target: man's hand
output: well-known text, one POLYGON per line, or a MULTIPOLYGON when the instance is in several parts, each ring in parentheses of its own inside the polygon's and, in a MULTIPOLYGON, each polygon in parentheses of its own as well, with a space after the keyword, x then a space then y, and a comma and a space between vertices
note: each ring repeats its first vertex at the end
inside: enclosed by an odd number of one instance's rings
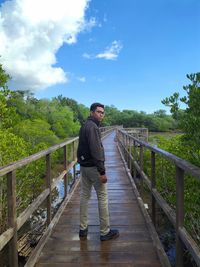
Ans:
POLYGON ((107 183, 107 176, 105 175, 100 175, 100 181, 103 183, 107 183))

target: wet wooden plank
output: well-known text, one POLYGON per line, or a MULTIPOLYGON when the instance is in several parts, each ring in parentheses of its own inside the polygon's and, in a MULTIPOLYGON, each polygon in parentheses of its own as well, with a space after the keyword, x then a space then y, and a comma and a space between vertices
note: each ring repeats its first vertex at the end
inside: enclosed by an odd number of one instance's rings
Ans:
POLYGON ((134 250, 130 252, 124 252, 126 251, 121 252, 117 251, 118 252, 109 251, 105 252, 97 251, 92 251, 82 252, 82 251, 66 253, 67 252, 58 252, 54 253, 54 251, 52 251, 43 255, 41 255, 41 262, 44 261, 48 263, 53 263, 51 262, 60 263, 80 263, 78 264, 87 263, 88 265, 89 266, 93 266, 97 264, 116 263, 120 263, 124 266, 123 264, 129 263, 129 264, 134 262, 136 263, 140 263, 147 264, 145 263, 151 262, 153 267, 155 265, 154 264, 157 260, 157 256, 153 250, 149 250, 145 251, 145 257, 143 257, 144 255, 144 250, 140 249, 136 250, 134 250))
POLYGON ((108 191, 109 205, 111 228, 119 229, 121 235, 117 239, 104 242, 100 242, 98 207, 98 202, 95 192, 93 190, 88 210, 89 228, 88 239, 80 242, 78 235, 79 229, 79 215, 80 193, 80 188, 78 188, 68 204, 44 247, 37 263, 35 267, 67 267, 84 266, 129 267, 161 267, 158 257, 147 227, 126 173, 114 140, 114 133, 104 139, 104 144, 106 155, 106 166, 108 178, 108 191))
MULTIPOLYGON (((135 262, 133 266, 133 263, 109 263, 100 263, 102 264, 95 263, 93 266, 98 267, 120 267, 124 266, 129 267, 160 267, 160 263, 156 262, 149 261, 147 262, 135 262)), ((93 267, 91 266, 93 265, 88 265, 88 263, 53 263, 40 263, 36 265, 38 266, 36 267, 90 267, 88 266, 93 267)))
MULTIPOLYGON (((59 244, 58 245, 57 239, 52 237, 53 238, 50 238, 48 242, 49 242, 48 246, 56 253, 59 252, 68 253, 69 251, 74 252, 79 252, 79 251, 83 252, 87 252, 89 251, 94 252, 96 251, 107 252, 111 250, 116 252, 127 251, 133 251, 131 250, 137 251, 141 251, 142 248, 145 251, 149 249, 149 241, 138 242, 136 239, 133 243, 133 241, 127 241, 121 242, 123 241, 117 242, 97 242, 96 239, 86 243, 85 241, 81 241, 81 242, 74 240, 73 241, 69 240, 60 240, 59 244)), ((48 247, 45 247, 43 251, 43 253, 49 252, 48 251, 48 247)), ((154 255, 153 247, 151 253, 153 253, 154 255)))

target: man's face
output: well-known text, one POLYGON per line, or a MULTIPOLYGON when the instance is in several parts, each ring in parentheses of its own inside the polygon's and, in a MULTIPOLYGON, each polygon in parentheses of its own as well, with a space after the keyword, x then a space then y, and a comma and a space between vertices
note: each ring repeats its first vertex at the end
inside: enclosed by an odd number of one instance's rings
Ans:
POLYGON ((104 109, 101 107, 97 107, 96 110, 91 112, 91 114, 94 118, 100 122, 103 120, 104 116, 104 109))

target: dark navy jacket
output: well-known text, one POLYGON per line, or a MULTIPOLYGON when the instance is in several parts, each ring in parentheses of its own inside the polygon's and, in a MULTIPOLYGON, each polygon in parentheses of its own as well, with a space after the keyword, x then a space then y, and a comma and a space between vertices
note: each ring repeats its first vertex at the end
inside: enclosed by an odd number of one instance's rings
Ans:
POLYGON ((88 117, 87 121, 83 125, 80 130, 79 137, 79 143, 77 153, 78 162, 79 162, 81 166, 89 167, 96 166, 98 171, 100 175, 104 175, 105 173, 105 168, 104 163, 105 159, 104 150, 101 140, 101 134, 99 128, 99 123, 96 119, 92 117, 88 117))

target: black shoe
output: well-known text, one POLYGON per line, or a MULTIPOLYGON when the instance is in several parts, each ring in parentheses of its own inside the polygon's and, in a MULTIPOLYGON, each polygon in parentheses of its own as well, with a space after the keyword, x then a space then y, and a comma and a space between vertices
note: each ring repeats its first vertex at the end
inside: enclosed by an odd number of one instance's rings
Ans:
POLYGON ((100 238, 101 241, 107 241, 108 240, 117 238, 119 235, 119 231, 114 229, 112 230, 111 230, 108 232, 109 233, 105 235, 101 235, 100 238))
POLYGON ((87 228, 83 230, 80 230, 79 233, 79 237, 82 239, 86 239, 87 237, 88 232, 88 228, 87 228))

